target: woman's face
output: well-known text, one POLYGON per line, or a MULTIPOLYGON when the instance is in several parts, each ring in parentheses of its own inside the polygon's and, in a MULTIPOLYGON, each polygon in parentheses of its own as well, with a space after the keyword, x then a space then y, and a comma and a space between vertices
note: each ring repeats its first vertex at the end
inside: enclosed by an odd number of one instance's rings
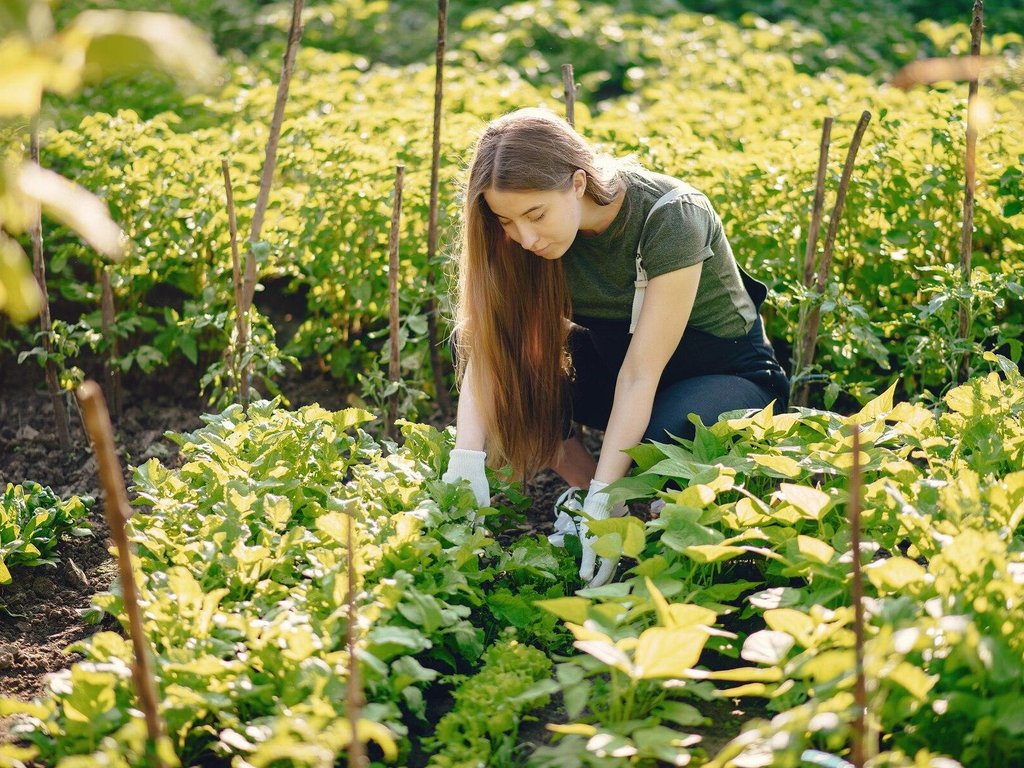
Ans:
POLYGON ((484 197, 491 211, 507 235, 524 248, 545 259, 554 260, 561 258, 575 239, 579 231, 582 212, 581 203, 586 183, 586 173, 578 170, 573 178, 573 185, 565 191, 504 191, 491 188, 484 192, 484 197))

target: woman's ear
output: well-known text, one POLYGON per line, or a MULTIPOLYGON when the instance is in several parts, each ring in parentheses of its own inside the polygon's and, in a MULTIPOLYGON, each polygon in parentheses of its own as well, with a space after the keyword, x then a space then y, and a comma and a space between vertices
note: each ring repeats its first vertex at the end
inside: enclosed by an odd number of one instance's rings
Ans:
POLYGON ((577 169, 573 175, 573 191, 578 200, 583 198, 587 185, 587 173, 582 169, 577 169))

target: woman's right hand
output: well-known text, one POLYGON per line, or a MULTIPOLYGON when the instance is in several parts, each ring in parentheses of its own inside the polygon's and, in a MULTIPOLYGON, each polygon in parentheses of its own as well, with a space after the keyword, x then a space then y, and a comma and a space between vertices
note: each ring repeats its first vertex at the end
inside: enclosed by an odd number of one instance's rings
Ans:
POLYGON ((482 451, 455 448, 450 452, 448 468, 441 478, 444 483, 456 484, 462 481, 466 481, 473 492, 478 505, 482 507, 490 506, 490 489, 485 470, 486 453, 482 451))

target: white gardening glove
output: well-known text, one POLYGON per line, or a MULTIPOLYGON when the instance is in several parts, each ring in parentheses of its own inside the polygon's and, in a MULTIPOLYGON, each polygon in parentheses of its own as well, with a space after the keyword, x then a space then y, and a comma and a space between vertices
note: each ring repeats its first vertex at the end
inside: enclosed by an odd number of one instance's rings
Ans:
POLYGON ((616 560, 602 557, 600 566, 595 576, 596 554, 592 547, 598 538, 589 534, 587 519, 604 520, 610 516, 612 509, 610 498, 604 491, 608 484, 601 481, 592 480, 583 508, 579 529, 579 536, 582 549, 582 555, 579 576, 587 583, 586 587, 600 587, 609 581, 615 570, 616 560))
POLYGON ((490 489, 485 470, 486 453, 482 451, 455 448, 450 452, 448 468, 441 478, 444 483, 456 484, 464 480, 468 483, 474 494, 477 504, 481 507, 490 506, 490 489))

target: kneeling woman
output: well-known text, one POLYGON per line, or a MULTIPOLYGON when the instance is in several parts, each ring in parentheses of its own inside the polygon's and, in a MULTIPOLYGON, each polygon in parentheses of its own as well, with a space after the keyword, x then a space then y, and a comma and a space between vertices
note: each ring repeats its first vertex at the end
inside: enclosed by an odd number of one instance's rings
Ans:
MULTIPOLYGON (((588 489, 581 519, 605 519, 611 512, 606 486, 626 474, 632 463, 625 450, 646 439, 663 441, 694 436, 691 412, 710 425, 726 410, 786 406, 789 384, 767 338, 758 312, 767 290, 738 267, 719 218, 706 196, 684 182, 599 153, 563 119, 545 109, 522 109, 490 122, 477 142, 465 190, 456 299, 456 356, 460 388, 456 439, 445 481, 467 480, 482 507, 491 500, 484 461, 510 466, 524 479, 549 466, 571 485, 588 489), (597 463, 574 433, 573 422, 605 431, 597 463)), ((604 562, 596 577, 592 539, 581 529, 584 553, 580 576, 594 587, 609 580, 614 563, 604 562)))

